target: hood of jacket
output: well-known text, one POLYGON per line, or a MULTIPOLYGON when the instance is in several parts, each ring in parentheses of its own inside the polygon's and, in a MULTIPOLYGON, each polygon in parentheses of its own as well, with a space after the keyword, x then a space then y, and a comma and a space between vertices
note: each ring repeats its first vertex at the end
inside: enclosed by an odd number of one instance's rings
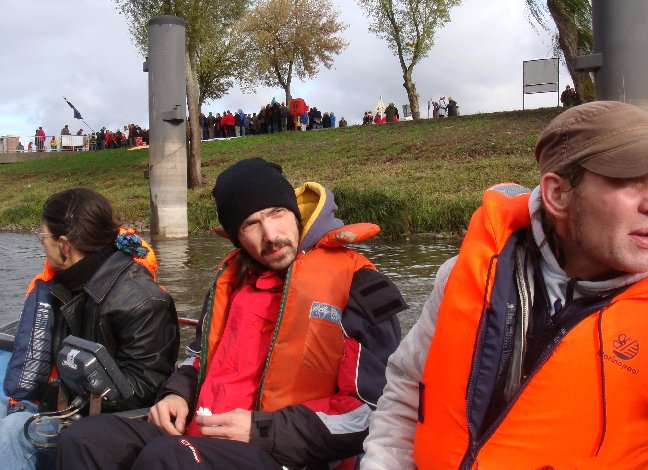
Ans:
POLYGON ((343 221, 335 217, 335 212, 338 208, 334 200, 334 196, 332 192, 320 184, 313 182, 307 182, 302 186, 295 189, 296 196, 301 217, 301 221, 302 231, 298 251, 303 251, 312 248, 326 233, 344 226, 343 221))
MULTIPOLYGON (((361 223, 349 225, 345 225, 343 221, 335 217, 335 212, 338 208, 335 202, 333 193, 319 183, 308 182, 295 189, 295 193, 301 218, 300 222, 301 228, 301 235, 297 252, 306 251, 316 246, 337 247, 360 242, 371 238, 380 232, 379 226, 369 223, 361 223)), ((230 238, 223 228, 219 226, 214 228, 214 232, 225 238, 230 238)))

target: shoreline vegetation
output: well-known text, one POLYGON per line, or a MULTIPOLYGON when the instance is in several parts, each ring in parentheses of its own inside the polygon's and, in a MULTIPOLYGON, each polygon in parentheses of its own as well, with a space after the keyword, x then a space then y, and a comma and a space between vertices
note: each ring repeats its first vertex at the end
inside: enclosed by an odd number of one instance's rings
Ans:
MULTIPOLYGON (((307 181, 319 182, 333 191, 339 209, 336 215, 347 223, 372 222, 381 226, 383 236, 391 239, 419 236, 453 237, 463 233, 473 212, 479 205, 483 191, 495 183, 515 182, 531 188, 537 184, 539 174, 532 149, 538 135, 548 122, 562 112, 561 108, 542 109, 469 115, 436 120, 404 121, 388 124, 304 132, 291 132, 202 143, 202 172, 205 185, 188 193, 189 231, 194 235, 209 233, 218 223, 211 192, 216 176, 226 167, 240 159, 257 156, 279 163, 292 184, 297 187, 307 181)), ((0 203, 0 231, 26 231, 38 226, 43 204, 49 195, 69 187, 88 186, 104 194, 113 204, 119 222, 146 232, 149 227, 149 186, 144 174, 148 166, 148 149, 130 151, 117 149, 61 155, 37 161, 0 165, 0 179, 4 195, 0 203)))

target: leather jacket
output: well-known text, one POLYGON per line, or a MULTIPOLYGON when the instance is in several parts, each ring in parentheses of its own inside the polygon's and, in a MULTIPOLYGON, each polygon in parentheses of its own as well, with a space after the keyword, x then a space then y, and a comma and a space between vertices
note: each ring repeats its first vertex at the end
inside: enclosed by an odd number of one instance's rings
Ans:
POLYGON ((102 411, 115 411, 135 409, 152 405, 158 389, 164 380, 174 371, 179 349, 179 330, 176 310, 172 297, 157 284, 148 270, 124 253, 117 251, 106 260, 79 292, 73 293, 59 283, 52 285, 51 291, 55 299, 55 320, 53 340, 54 358, 61 348, 62 341, 68 334, 103 344, 136 391, 128 400, 113 403, 103 402, 102 411))

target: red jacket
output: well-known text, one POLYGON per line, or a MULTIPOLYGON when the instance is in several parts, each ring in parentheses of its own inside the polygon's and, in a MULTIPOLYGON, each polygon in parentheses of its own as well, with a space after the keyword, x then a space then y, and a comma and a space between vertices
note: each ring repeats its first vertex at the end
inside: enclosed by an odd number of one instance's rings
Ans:
POLYGON ((235 124, 235 119, 233 114, 229 113, 228 113, 223 116, 223 117, 220 124, 222 126, 234 126, 235 124))
POLYGON ((290 103, 290 114, 293 116, 300 116, 306 112, 308 112, 309 108, 305 102, 302 98, 293 98, 290 103))
MULTIPOLYGON (((235 292, 232 297, 226 326, 202 386, 196 407, 204 407, 210 409, 214 414, 226 412, 239 408, 253 411, 256 407, 256 400, 262 373, 280 308, 283 280, 275 273, 270 271, 263 274, 235 292), (238 351, 234 356, 230 351, 238 351)), ((186 433, 192 435, 201 435, 198 427, 193 419, 186 433)))

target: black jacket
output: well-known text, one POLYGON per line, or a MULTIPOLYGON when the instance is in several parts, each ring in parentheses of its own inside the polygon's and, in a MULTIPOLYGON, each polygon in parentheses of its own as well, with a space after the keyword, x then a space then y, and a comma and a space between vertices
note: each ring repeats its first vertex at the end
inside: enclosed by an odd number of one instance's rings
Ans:
POLYGON ((84 286, 81 292, 74 294, 61 284, 52 285, 51 291, 57 301, 53 341, 54 358, 61 348, 62 340, 68 335, 74 335, 104 345, 135 390, 135 394, 124 402, 104 403, 102 409, 109 411, 134 409, 152 405, 159 387, 174 370, 179 348, 179 330, 176 310, 172 297, 156 283, 148 269, 122 252, 117 251, 107 259, 84 286))

